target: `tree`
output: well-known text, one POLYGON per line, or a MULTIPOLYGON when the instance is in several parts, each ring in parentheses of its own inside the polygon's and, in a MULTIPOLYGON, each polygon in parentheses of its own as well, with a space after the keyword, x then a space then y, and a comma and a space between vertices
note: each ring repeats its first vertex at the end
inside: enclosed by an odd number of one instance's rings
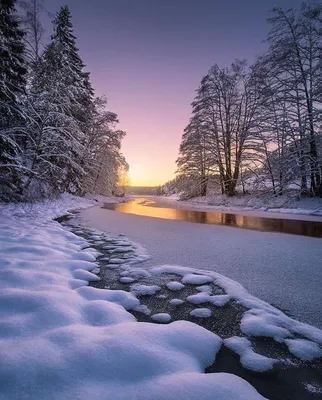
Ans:
MULTIPOLYGON (((53 22, 54 31, 52 36, 52 40, 46 48, 39 62, 39 73, 31 88, 31 94, 40 96, 43 93, 48 93, 48 99, 52 98, 54 105, 54 110, 59 109, 59 112, 66 117, 73 128, 69 133, 69 144, 64 143, 69 157, 60 158, 56 159, 59 163, 58 167, 65 170, 63 190, 71 191, 73 193, 83 193, 83 178, 85 175, 85 158, 84 154, 91 130, 91 126, 93 122, 94 109, 93 92, 89 79, 89 73, 83 71, 84 64, 79 55, 71 21, 71 15, 68 7, 62 7, 56 16, 53 22), (77 146, 73 145, 77 142, 77 146)), ((60 154, 65 150, 62 147, 60 154)))
POLYGON ((115 191, 119 181, 120 175, 123 170, 127 170, 128 166, 124 158, 120 152, 122 139, 126 136, 124 131, 115 129, 118 120, 116 114, 106 110, 107 101, 105 97, 95 99, 95 110, 90 133, 88 139, 86 146, 86 164, 90 167, 87 169, 86 188, 88 192, 108 195, 115 191))
MULTIPOLYGON (((279 8, 273 9, 272 16, 269 20, 271 27, 271 31, 267 41, 270 45, 266 60, 273 75, 274 73, 278 96, 283 98, 287 110, 286 121, 289 135, 286 139, 297 153, 301 174, 301 182, 302 192, 306 192, 307 178, 310 182, 310 195, 322 195, 322 171, 321 148, 319 144, 322 95, 322 64, 321 17, 322 7, 308 4, 303 4, 299 14, 292 9, 285 11, 279 8), (307 165, 309 169, 309 176, 306 177, 307 165)), ((284 121, 280 119, 279 125, 284 121)))
POLYGON ((21 0, 19 3, 24 12, 22 18, 22 22, 24 27, 25 33, 24 39, 26 47, 26 56, 28 60, 29 70, 29 75, 37 75, 39 68, 42 50, 44 37, 44 29, 41 20, 42 15, 45 13, 49 15, 49 13, 45 11, 44 0, 21 0))
POLYGON ((182 138, 179 151, 179 157, 176 162, 178 167, 177 174, 190 177, 191 183, 194 183, 190 194, 194 196, 205 196, 207 192, 208 178, 213 171, 213 167, 215 164, 209 143, 209 127, 202 120, 201 116, 197 113, 192 116, 189 124, 185 129, 182 138))
POLYGON ((24 59, 23 31, 20 28, 18 19, 16 15, 15 4, 15 0, 0 0, 0 184, 2 191, 0 194, 0 198, 5 199, 12 199, 19 195, 19 182, 21 178, 21 173, 17 156, 21 152, 22 139, 12 128, 19 116, 19 96, 24 92, 25 86, 25 77, 26 71, 24 59))
POLYGON ((230 69, 220 69, 216 64, 211 68, 208 74, 202 80, 196 99, 193 104, 193 113, 199 113, 209 128, 210 132, 208 146, 211 146, 212 157, 216 165, 220 175, 223 191, 226 195, 233 196, 235 193, 237 183, 243 158, 246 156, 247 150, 251 150, 255 147, 256 137, 255 133, 257 113, 260 96, 257 79, 256 71, 252 69, 247 70, 246 62, 237 60, 232 64, 230 69))

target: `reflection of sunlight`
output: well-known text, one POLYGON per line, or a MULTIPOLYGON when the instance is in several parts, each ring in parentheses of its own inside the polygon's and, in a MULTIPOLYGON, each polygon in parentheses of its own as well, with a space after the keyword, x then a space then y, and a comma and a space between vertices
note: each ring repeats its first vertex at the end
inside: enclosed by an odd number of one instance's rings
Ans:
POLYGON ((253 216, 207 211, 188 210, 177 208, 167 208, 155 206, 157 202, 144 198, 138 198, 129 202, 113 204, 106 204, 103 208, 116 210, 117 211, 144 216, 161 218, 165 219, 186 221, 207 224, 214 224, 271 232, 281 232, 316 237, 322 237, 322 222, 316 221, 304 221, 253 216))

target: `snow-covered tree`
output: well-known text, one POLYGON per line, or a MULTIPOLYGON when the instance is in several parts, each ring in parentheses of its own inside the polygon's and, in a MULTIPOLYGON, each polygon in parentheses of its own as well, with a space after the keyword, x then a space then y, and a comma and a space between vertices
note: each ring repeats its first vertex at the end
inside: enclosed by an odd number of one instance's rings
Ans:
POLYGON ((16 133, 12 126, 14 126, 19 115, 19 96, 24 92, 25 86, 25 76, 26 72, 24 58, 23 32, 20 28, 19 21, 16 15, 15 4, 15 0, 0 0, 0 188, 0 199, 12 199, 19 196, 19 186, 21 179, 21 170, 19 166, 18 156, 21 150, 23 143, 22 137, 16 133))
POLYGON ((206 195, 207 191, 208 178, 210 174, 214 173, 215 162, 211 147, 211 138, 209 126, 203 121, 201 116, 197 113, 192 116, 189 124, 185 129, 182 138, 179 151, 179 157, 176 162, 178 167, 177 174, 185 176, 190 178, 191 187, 190 188, 190 196, 202 196, 206 195))
POLYGON ((87 170, 87 176, 85 182, 86 188, 90 193, 110 194, 116 189, 119 179, 119 175, 122 170, 128 168, 126 161, 120 152, 122 139, 126 136, 124 131, 115 129, 118 120, 116 114, 106 110, 107 100, 104 97, 95 99, 95 109, 90 132, 86 146, 87 150, 86 157, 88 167, 87 170))

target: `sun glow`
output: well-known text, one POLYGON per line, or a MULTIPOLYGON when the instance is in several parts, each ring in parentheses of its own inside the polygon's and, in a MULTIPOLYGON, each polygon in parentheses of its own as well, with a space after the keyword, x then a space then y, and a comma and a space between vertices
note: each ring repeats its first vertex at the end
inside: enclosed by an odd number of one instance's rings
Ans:
POLYGON ((153 170, 145 168, 143 166, 135 164, 131 164, 130 166, 129 173, 129 182, 130 186, 154 187, 164 184, 167 180, 166 176, 164 179, 163 179, 159 177, 159 174, 156 174, 153 170))

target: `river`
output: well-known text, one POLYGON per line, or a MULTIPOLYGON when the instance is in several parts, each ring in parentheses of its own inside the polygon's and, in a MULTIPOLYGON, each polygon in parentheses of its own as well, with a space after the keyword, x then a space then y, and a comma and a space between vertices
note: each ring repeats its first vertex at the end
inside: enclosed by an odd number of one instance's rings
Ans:
MULTIPOLYGON (((300 320, 322 328, 322 240, 315 236, 321 236, 321 218, 296 216, 297 220, 278 218, 284 221, 274 224, 280 228, 270 228, 273 223, 261 220, 249 227, 249 219, 241 218, 237 213, 234 219, 220 215, 214 217, 208 213, 200 218, 200 211, 172 208, 147 197, 135 200, 132 204, 126 203, 113 206, 95 207, 82 211, 76 218, 89 226, 116 235, 122 232, 132 240, 145 246, 152 258, 144 264, 148 266, 166 264, 190 266, 196 268, 215 271, 239 282, 252 294, 284 310, 300 320), (241 229, 240 221, 247 221, 247 229, 241 229), (293 234, 286 234, 286 229, 291 229, 293 234), (301 217, 312 221, 302 221, 301 217)), ((247 216, 255 218, 252 214, 247 216)))

